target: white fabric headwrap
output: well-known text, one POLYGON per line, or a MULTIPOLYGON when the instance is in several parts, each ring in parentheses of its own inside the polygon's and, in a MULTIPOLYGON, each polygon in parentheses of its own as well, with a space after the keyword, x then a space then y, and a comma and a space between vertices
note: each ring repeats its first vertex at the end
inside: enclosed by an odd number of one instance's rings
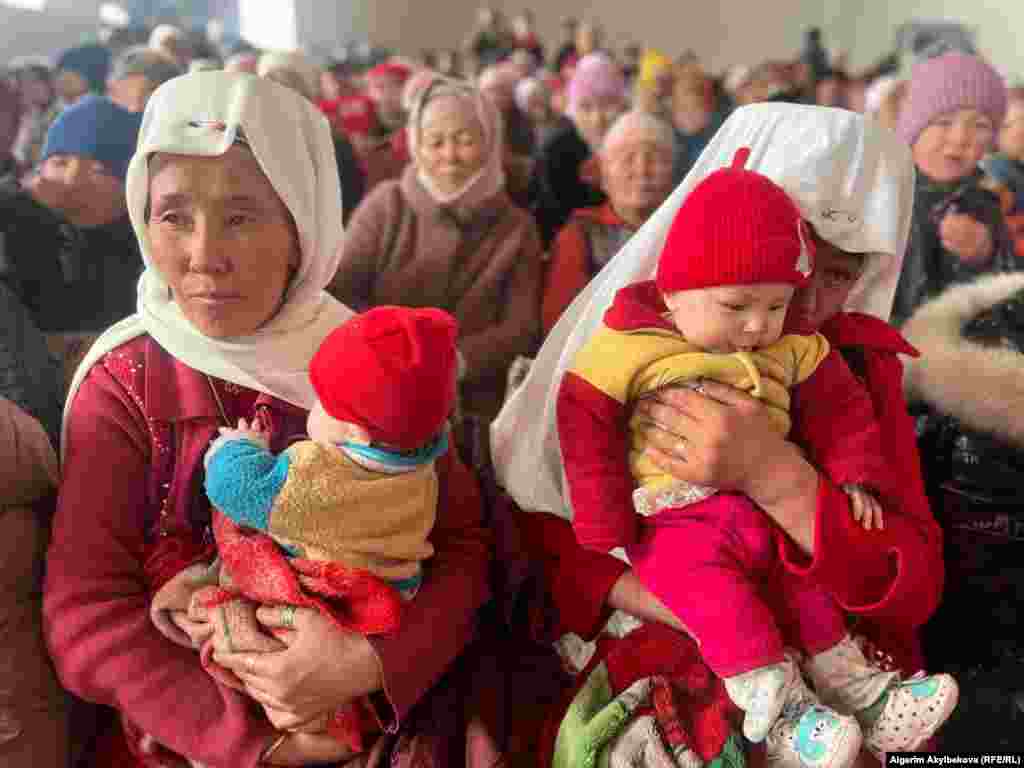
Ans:
POLYGON ((173 79, 161 86, 150 99, 143 118, 137 150, 128 168, 126 187, 129 212, 146 268, 139 282, 137 313, 112 326, 97 340, 77 370, 65 405, 64 430, 76 392, 90 367, 106 353, 147 332, 172 356, 202 373, 266 393, 303 408, 311 408, 316 398, 308 377, 308 363, 324 337, 354 314, 324 290, 338 268, 342 236, 341 195, 329 122, 314 106, 299 94, 279 84, 248 74, 202 71, 173 79), (274 189, 295 220, 302 258, 279 311, 269 322, 249 336, 223 341, 200 334, 171 299, 168 286, 152 265, 145 218, 149 189, 149 158, 155 153, 219 157, 231 147, 240 131, 274 189))
POLYGON ((740 108, 725 122, 678 188, 578 296, 548 335, 523 384, 500 412, 491 429, 492 454, 498 480, 521 508, 572 518, 568 500, 562 497, 563 473, 555 417, 556 399, 561 379, 585 341, 596 331, 619 289, 630 283, 653 278, 664 242, 675 214, 693 187, 710 173, 730 164, 737 149, 748 146, 752 151, 745 167, 770 177, 790 194, 819 235, 842 250, 870 255, 845 307, 849 311, 861 311, 888 320, 909 232, 913 205, 914 171, 910 150, 891 132, 857 114, 838 109, 767 102, 740 108))

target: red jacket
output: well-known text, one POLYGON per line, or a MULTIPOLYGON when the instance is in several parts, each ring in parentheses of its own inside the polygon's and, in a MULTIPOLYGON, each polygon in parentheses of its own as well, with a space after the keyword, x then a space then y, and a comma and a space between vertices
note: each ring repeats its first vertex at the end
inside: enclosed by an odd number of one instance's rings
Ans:
POLYGON ((588 235, 588 224, 593 223, 603 230, 621 230, 623 242, 626 236, 634 231, 613 209, 609 201, 599 206, 576 210, 554 239, 544 281, 541 312, 543 333, 547 335, 567 308, 588 283, 600 268, 595 262, 591 250, 593 246, 588 235))
MULTIPOLYGON (((271 725, 248 698, 216 683, 200 665, 198 655, 167 641, 150 622, 149 606, 156 570, 154 533, 159 530, 198 535, 209 519, 209 505, 202 491, 202 458, 221 418, 205 376, 172 358, 145 335, 116 349, 93 367, 79 390, 71 412, 61 488, 47 563, 44 614, 48 644, 64 687, 86 700, 114 707, 134 724, 177 753, 209 765, 254 766, 274 736, 271 725)), ((371 639, 384 673, 384 695, 374 696, 386 728, 392 732, 474 636, 475 611, 489 598, 487 575, 491 537, 483 525, 479 487, 451 451, 438 462, 440 484, 437 522, 430 538, 435 550, 416 600, 408 604, 400 629, 371 639)), ((262 394, 257 402, 270 408, 276 443, 305 432, 304 411, 262 394)))
MULTIPOLYGON (((625 446, 629 446, 628 406, 616 401, 576 374, 566 373, 560 388, 556 410, 562 455, 574 513, 573 526, 583 546, 603 552, 636 542, 640 525, 631 499, 635 484, 625 460, 625 446)), ((884 493, 892 483, 882 460, 880 437, 870 398, 837 351, 833 349, 812 376, 793 391, 793 430, 791 438, 807 450, 812 461, 835 483, 862 483, 884 493)), ((652 281, 633 284, 620 290, 603 320, 607 327, 621 331, 654 328, 675 331, 662 314, 667 311, 652 281)))

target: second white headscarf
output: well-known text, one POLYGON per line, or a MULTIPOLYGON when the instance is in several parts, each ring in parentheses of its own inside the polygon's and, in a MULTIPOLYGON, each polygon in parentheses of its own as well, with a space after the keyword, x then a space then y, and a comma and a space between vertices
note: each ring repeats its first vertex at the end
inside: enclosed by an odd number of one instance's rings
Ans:
POLYGON ((869 259, 844 308, 888 320, 908 237, 913 208, 914 168, 910 151, 894 133, 847 110, 766 102, 737 109, 718 131, 683 182, 574 301, 548 335, 525 380, 500 413, 491 428, 491 450, 498 481, 522 509, 572 518, 568 500, 563 497, 564 478, 555 415, 556 396, 563 376, 583 344, 596 331, 617 292, 627 284, 653 278, 667 233, 678 209, 694 187, 711 172, 729 165, 738 148, 747 147, 752 151, 745 167, 765 175, 784 188, 823 239, 845 251, 869 254, 869 259))

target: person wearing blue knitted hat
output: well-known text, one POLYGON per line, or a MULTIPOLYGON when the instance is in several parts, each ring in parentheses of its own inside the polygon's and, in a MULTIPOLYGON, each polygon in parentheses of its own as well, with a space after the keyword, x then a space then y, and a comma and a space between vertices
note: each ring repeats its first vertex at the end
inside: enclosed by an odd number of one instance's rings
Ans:
POLYGON ((134 153, 143 113, 128 111, 105 96, 90 95, 64 111, 50 128, 41 155, 41 175, 50 179, 54 170, 67 164, 66 158, 72 157, 87 158, 102 166, 102 171, 123 185, 130 159, 134 153), (52 158, 61 158, 63 162, 52 162, 52 158))
POLYGON ((78 333, 99 331, 134 311, 137 280, 143 267, 127 213, 125 178, 129 161, 135 150, 142 114, 129 112, 102 96, 90 95, 64 110, 49 129, 36 172, 21 185, 14 179, 0 190, 0 232, 7 235, 5 254, 9 268, 3 278, 29 309, 39 327, 47 333, 78 333))
POLYGON ((57 60, 55 68, 57 72, 56 88, 61 101, 65 106, 70 106, 89 93, 103 93, 111 64, 112 54, 108 48, 97 44, 88 44, 65 50, 57 60))

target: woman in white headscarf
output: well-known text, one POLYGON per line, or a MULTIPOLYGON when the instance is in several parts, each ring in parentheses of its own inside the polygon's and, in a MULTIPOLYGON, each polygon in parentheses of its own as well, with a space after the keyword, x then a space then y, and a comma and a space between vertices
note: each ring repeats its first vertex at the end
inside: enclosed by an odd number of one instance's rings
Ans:
MULTIPOLYGON (((797 447, 770 431, 765 405, 725 385, 705 381, 707 395, 676 389, 642 406, 651 422, 645 434, 652 460, 680 480, 711 484, 750 496, 791 538, 779 557, 784 567, 812 578, 858 619, 856 632, 888 651, 895 667, 910 675, 923 667, 918 631, 934 611, 941 595, 943 567, 940 532, 925 498, 913 426, 903 398, 901 355, 917 353, 887 323, 910 225, 914 171, 909 151, 892 134, 860 116, 841 110, 783 104, 762 104, 741 108, 728 119, 682 184, 570 306, 548 336, 527 378, 492 426, 492 450, 498 482, 523 511, 518 521, 526 539, 540 548, 531 554, 546 561, 553 595, 572 595, 556 607, 566 632, 593 633, 608 606, 647 619, 680 626, 622 564, 606 556, 584 554, 561 534, 553 516, 572 519, 564 485, 554 408, 562 374, 599 323, 620 287, 652 277, 670 224, 689 191, 710 172, 727 165, 738 148, 751 148, 747 167, 771 178, 791 195, 816 233, 817 267, 808 287, 797 293, 790 320, 794 327, 820 331, 839 349, 870 392, 882 430, 886 462, 905 483, 883 499, 885 528, 868 532, 854 524, 840 490, 818 472, 797 447)), ((847 708, 856 708, 851 691, 823 686, 822 670, 807 669, 822 697, 847 708)), ((883 711, 890 714, 909 695, 908 688, 890 676, 883 711)), ((886 669, 851 649, 860 673, 881 681, 886 669)))
POLYGON ((101 335, 77 372, 68 398, 62 436, 63 477, 48 562, 44 607, 49 646, 62 682, 83 699, 116 708, 122 726, 98 747, 100 764, 127 750, 138 764, 242 766, 329 763, 347 757, 340 743, 325 736, 290 732, 355 697, 372 696, 384 730, 394 733, 472 639, 472 616, 486 597, 487 550, 477 492, 468 471, 453 457, 440 463, 441 498, 432 539, 436 552, 418 599, 396 634, 367 638, 339 633, 312 611, 271 605, 260 608, 257 619, 266 627, 294 629, 286 651, 264 654, 228 654, 215 660, 242 678, 250 698, 222 686, 205 672, 194 649, 210 634, 210 625, 186 615, 187 598, 161 620, 178 628, 178 645, 165 638, 151 621, 151 596, 186 568, 210 561, 209 504, 201 489, 203 453, 219 427, 257 416, 270 427, 276 451, 301 433, 314 396, 306 368, 323 337, 353 314, 323 290, 337 268, 342 237, 339 185, 328 122, 309 101, 286 87, 252 76, 208 71, 173 79, 152 95, 126 182, 129 211, 146 265, 138 290, 138 312, 101 335))

